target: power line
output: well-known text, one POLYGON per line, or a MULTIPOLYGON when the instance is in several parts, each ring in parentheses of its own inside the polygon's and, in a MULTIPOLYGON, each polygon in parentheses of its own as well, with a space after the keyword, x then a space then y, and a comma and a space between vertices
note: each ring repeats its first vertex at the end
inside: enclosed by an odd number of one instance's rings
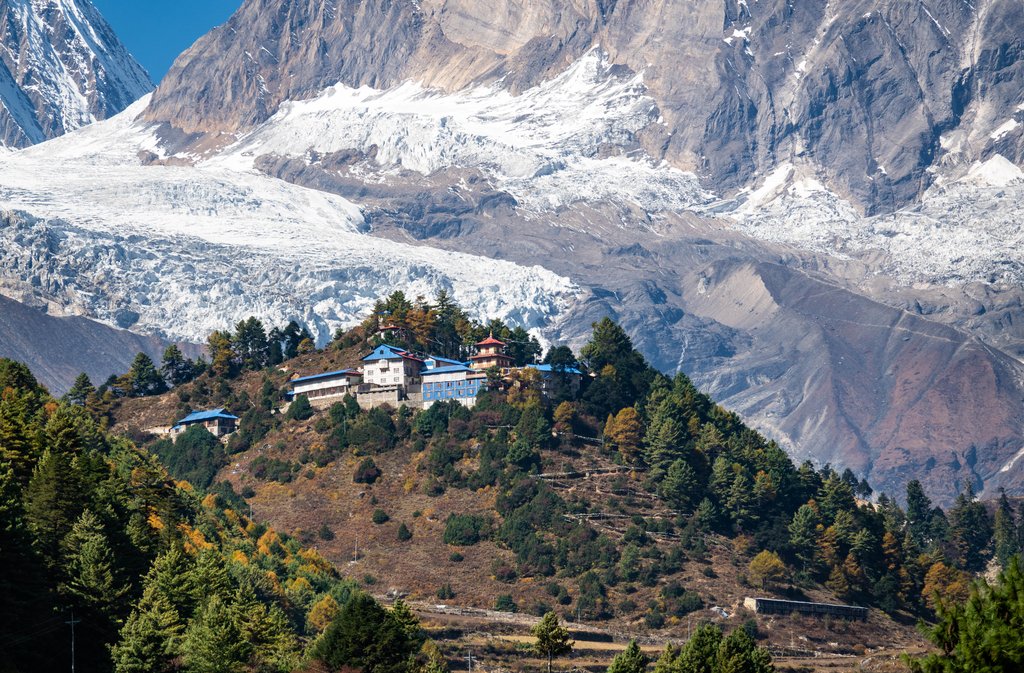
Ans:
POLYGON ((75 619, 73 610, 71 611, 71 620, 64 622, 71 626, 71 673, 75 673, 75 625, 82 621, 75 619))

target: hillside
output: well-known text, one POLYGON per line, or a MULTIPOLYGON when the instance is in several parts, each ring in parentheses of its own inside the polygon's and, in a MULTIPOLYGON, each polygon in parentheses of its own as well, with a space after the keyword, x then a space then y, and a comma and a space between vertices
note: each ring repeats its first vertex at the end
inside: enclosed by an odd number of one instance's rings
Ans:
MULTIPOLYGON (((648 370, 623 333, 603 322, 585 352, 593 365, 602 357, 640 369, 630 384, 597 376, 577 400, 553 406, 527 387, 484 395, 472 411, 441 403, 422 413, 407 409, 361 411, 342 403, 303 419, 273 412, 289 377, 357 366, 375 337, 362 329, 342 335, 324 350, 228 378, 201 378, 163 396, 124 400, 114 408, 115 430, 144 439, 143 429, 169 424, 192 409, 226 405, 242 417, 240 432, 227 443, 228 455, 202 467, 211 482, 224 481, 245 498, 254 516, 311 543, 352 578, 378 594, 400 592, 427 614, 457 607, 494 610, 503 594, 527 615, 555 609, 591 628, 659 643, 682 637, 695 621, 712 619, 733 626, 755 616, 742 609, 743 597, 763 594, 798 600, 865 603, 874 607, 866 624, 757 616, 761 636, 776 647, 845 654, 913 647, 921 643, 912 626, 917 614, 928 614, 921 586, 937 557, 964 568, 977 567, 978 560, 951 556, 945 537, 959 533, 907 533, 904 512, 884 497, 880 509, 855 505, 854 494, 867 486, 830 471, 793 466, 785 455, 694 389, 683 376, 670 381, 648 370), (776 580, 751 587, 750 562, 764 548, 778 551, 790 567, 776 580), (587 410, 603 407, 617 419, 632 412, 634 403, 643 421, 635 444, 587 410), (637 397, 619 397, 623 385, 638 385, 637 397), (794 520, 808 523, 801 542, 794 520)), ((168 440, 150 441, 149 449, 178 462, 181 450, 168 440)), ((955 522, 976 506, 966 503, 949 513, 955 522)), ((991 554, 988 537, 973 554, 991 554)))

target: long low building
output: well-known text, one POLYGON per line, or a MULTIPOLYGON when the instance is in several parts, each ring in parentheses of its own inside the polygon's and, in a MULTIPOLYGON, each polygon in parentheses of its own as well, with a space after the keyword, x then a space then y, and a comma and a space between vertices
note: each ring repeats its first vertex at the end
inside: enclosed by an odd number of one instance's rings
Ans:
POLYGON ((297 378, 290 381, 291 390, 289 391, 291 396, 305 395, 313 406, 327 406, 354 390, 362 380, 362 374, 357 370, 348 369, 297 378))
POLYGON ((835 604, 795 601, 767 598, 747 597, 744 601, 744 607, 758 614, 789 614, 795 612, 805 614, 840 617, 846 619, 865 621, 868 615, 868 608, 841 604, 835 604))

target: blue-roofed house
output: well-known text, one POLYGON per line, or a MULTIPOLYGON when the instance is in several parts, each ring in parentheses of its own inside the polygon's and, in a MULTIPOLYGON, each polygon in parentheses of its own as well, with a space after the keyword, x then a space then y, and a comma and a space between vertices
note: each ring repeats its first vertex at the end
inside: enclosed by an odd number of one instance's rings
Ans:
POLYGON ((548 364, 533 364, 526 367, 537 371, 539 375, 539 387, 542 394, 549 397, 563 384, 567 386, 569 394, 574 398, 578 396, 584 374, 577 367, 554 367, 548 364))
POLYGON ((290 396, 305 395, 313 407, 327 407, 354 390, 362 380, 362 373, 353 369, 335 371, 295 378, 290 381, 290 396))
POLYGON ((422 372, 422 399, 423 408, 428 408, 438 401, 455 400, 470 408, 475 405, 478 393, 486 388, 486 374, 461 363, 443 366, 433 367, 422 372))
POLYGON ((233 433, 237 428, 238 417, 227 412, 222 408, 212 410, 195 412, 178 421, 171 429, 171 434, 176 435, 185 432, 189 427, 199 424, 203 425, 210 433, 219 438, 233 433))
POLYGON ((434 369, 434 368, 451 366, 464 365, 465 363, 458 360, 431 355, 429 355, 424 357, 423 361, 426 369, 434 369))
POLYGON ((370 385, 385 388, 390 388, 394 387, 403 389, 420 384, 420 377, 425 365, 424 360, 402 349, 396 348, 385 344, 377 347, 370 354, 363 358, 363 382, 370 385))

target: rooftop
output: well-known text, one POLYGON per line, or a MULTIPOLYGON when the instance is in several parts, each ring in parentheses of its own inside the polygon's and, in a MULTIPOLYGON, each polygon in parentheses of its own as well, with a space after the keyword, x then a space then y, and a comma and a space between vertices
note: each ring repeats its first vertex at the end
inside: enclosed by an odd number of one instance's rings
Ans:
POLYGON ((494 345, 505 346, 506 344, 499 340, 494 338, 493 335, 489 335, 488 338, 474 345, 478 347, 483 346, 494 345))
POLYGON ((219 408, 214 410, 193 412, 193 413, 178 421, 176 425, 184 425, 217 419, 238 420, 238 417, 226 412, 224 408, 219 408))
POLYGON ((345 376, 343 377, 363 376, 359 371, 350 369, 345 370, 342 370, 324 373, 302 377, 291 380, 290 383, 294 385, 298 383, 345 376))
POLYGON ((474 370, 462 364, 448 366, 438 367, 421 372, 422 377, 451 373, 466 372, 473 372, 474 370))
POLYGON ((575 367, 555 367, 549 364, 531 364, 526 366, 529 368, 535 369, 543 373, 557 372, 562 372, 571 374, 582 375, 582 371, 575 367))

